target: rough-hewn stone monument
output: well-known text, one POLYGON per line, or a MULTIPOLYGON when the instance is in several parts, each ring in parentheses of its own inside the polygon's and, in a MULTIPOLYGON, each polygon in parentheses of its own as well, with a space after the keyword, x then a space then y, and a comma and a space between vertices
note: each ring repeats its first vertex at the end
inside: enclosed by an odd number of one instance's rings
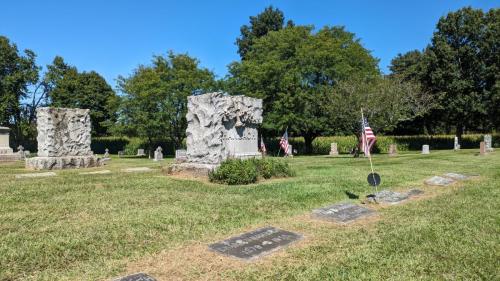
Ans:
POLYGON ((202 174, 206 174, 220 165, 220 163, 230 157, 243 159, 262 156, 258 150, 258 142, 257 127, 262 121, 262 100, 244 96, 232 96, 219 92, 205 94, 188 97, 188 111, 186 116, 188 124, 186 132, 187 138, 186 142, 187 148, 185 162, 171 166, 168 172, 188 171, 202 174))
POLYGON ((10 129, 7 127, 0 127, 0 161, 12 161, 21 160, 21 158, 22 154, 18 153, 14 153, 12 148, 10 148, 9 137, 9 133, 10 129))
POLYGON ((92 167, 100 165, 98 159, 91 150, 91 123, 88 109, 80 109, 58 108, 45 107, 37 109, 37 127, 38 157, 30 158, 26 158, 26 167, 36 169, 56 169, 79 168, 92 167))

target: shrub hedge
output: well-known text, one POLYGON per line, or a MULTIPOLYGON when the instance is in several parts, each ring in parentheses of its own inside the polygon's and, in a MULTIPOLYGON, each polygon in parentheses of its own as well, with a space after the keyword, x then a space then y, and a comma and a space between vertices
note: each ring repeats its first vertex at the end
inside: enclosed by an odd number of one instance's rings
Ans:
POLYGON ((261 158, 263 159, 248 159, 244 160, 238 159, 229 159, 223 162, 219 168, 209 174, 210 181, 225 184, 234 185, 241 184, 239 185, 254 183, 260 178, 268 179, 274 177, 284 177, 293 176, 294 173, 286 162, 281 159, 261 158))
MULTIPOLYGON (((397 144, 399 151, 421 150, 422 144, 429 144, 431 149, 437 150, 442 149, 453 149, 454 143, 454 135, 417 135, 413 136, 377 136, 377 142, 374 148, 374 153, 387 153, 390 144, 397 144)), ((138 138, 118 137, 98 137, 92 139, 92 150, 96 153, 103 154, 106 147, 109 149, 110 153, 115 154, 122 150, 128 155, 135 155, 140 147, 147 150, 147 141, 138 138)), ((329 153, 330 149, 330 143, 336 142, 340 153, 348 153, 357 143, 356 137, 352 136, 332 136, 328 137, 318 137, 313 142, 313 154, 324 155, 329 153)), ((479 144, 483 139, 483 134, 469 134, 463 136, 461 148, 479 148, 479 144)), ((153 150, 158 146, 162 146, 164 155, 175 155, 174 143, 167 139, 154 141, 153 150)), ((278 154, 279 138, 265 139, 266 148, 271 156, 278 154)), ((289 138, 290 142, 300 155, 305 153, 304 141, 302 137, 289 138)), ((500 134, 493 134, 493 147, 500 147, 500 134)))

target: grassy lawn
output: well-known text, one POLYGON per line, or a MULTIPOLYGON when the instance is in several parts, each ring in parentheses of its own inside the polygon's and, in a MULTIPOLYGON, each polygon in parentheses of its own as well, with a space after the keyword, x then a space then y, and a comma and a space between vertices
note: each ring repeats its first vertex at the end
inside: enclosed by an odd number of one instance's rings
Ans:
POLYGON ((0 165, 0 280, 107 280, 125 273, 145 271, 161 280, 177 279, 298 280, 500 280, 500 155, 498 151, 486 156, 477 155, 477 150, 433 151, 431 155, 405 154, 393 158, 376 154, 374 161, 376 169, 382 176, 382 188, 400 190, 417 187, 426 191, 424 198, 389 207, 376 207, 380 214, 371 220, 344 226, 312 220, 307 216, 312 209, 340 201, 358 201, 371 192, 366 183, 369 166, 368 160, 345 157, 332 158, 324 156, 299 157, 289 160, 297 173, 295 178, 273 180, 248 186, 225 186, 172 178, 161 175, 160 167, 171 162, 167 160, 160 164, 147 159, 113 159, 108 166, 84 171, 108 169, 114 173, 99 175, 79 175, 83 170, 56 171, 58 177, 15 179, 14 174, 26 173, 22 163, 0 165), (245 263, 218 256, 206 250, 206 244, 267 224, 302 233, 306 238, 299 243, 254 263, 245 263), (481 177, 447 187, 425 187, 421 184, 425 178, 446 172, 477 173, 481 177), (142 173, 123 173, 121 168, 149 166, 153 171, 142 173), (359 195, 360 199, 349 199, 347 192, 359 195))

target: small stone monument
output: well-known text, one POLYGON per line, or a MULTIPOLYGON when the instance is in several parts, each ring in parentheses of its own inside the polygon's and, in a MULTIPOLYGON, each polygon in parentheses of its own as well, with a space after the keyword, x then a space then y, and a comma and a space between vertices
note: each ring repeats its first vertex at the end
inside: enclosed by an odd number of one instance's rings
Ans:
POLYGON ((106 147, 105 152, 103 157, 106 159, 109 159, 110 157, 109 153, 109 149, 107 148, 106 147))
POLYGON ((177 149, 175 152, 175 162, 178 163, 182 163, 187 161, 187 151, 184 149, 177 149))
POLYGON ((397 145, 395 144, 390 144, 389 149, 389 156, 397 156, 397 145))
POLYGON ((292 145, 289 144, 288 146, 288 150, 285 154, 285 157, 289 157, 293 158, 293 149, 292 145))
POLYGON ((21 154, 17 153, 13 153, 13 149, 11 147, 10 149, 9 138, 9 133, 10 129, 7 127, 0 127, 0 162, 3 161, 14 161, 21 160, 21 154))
POLYGON ((458 139, 458 138, 456 135, 454 138, 454 149, 455 151, 460 150, 460 145, 458 139))
POLYGON ((124 151, 118 151, 118 157, 121 158, 123 157, 124 153, 124 151))
POLYGON ((261 154, 258 149, 257 127, 262 121, 262 100, 244 96, 232 96, 219 92, 188 96, 188 111, 186 117, 188 125, 186 132, 187 158, 184 163, 174 164, 168 168, 167 173, 173 173, 183 171, 188 171, 194 174, 207 175, 229 157, 242 159, 251 158, 260 158, 261 154))
POLYGON ((484 135, 485 148, 486 152, 493 152, 494 148, 493 150, 492 139, 492 135, 488 134, 486 135, 484 135))
POLYGON ((329 154, 331 156, 338 156, 339 154, 338 150, 337 143, 331 143, 331 148, 329 154))
POLYGON ((422 148, 422 154, 430 154, 430 152, 429 145, 423 145, 422 148))
POLYGON ((79 109, 61 108, 43 107, 36 110, 37 116, 37 127, 38 157, 30 158, 26 158, 26 168, 39 169, 57 169, 80 168, 100 166, 100 163, 91 150, 91 123, 88 109, 79 109))
POLYGON ((480 143, 480 155, 486 155, 487 153, 486 147, 486 143, 483 141, 481 142, 480 143))
POLYGON ((163 160, 163 156, 162 149, 160 146, 158 146, 154 153, 154 161, 159 161, 163 160))
POLYGON ((21 160, 24 160, 26 157, 24 149, 25 148, 21 145, 20 145, 17 147, 18 151, 19 152, 17 152, 21 160))
POLYGON ((144 149, 138 149, 137 151, 137 155, 135 156, 145 156, 145 152, 144 149))

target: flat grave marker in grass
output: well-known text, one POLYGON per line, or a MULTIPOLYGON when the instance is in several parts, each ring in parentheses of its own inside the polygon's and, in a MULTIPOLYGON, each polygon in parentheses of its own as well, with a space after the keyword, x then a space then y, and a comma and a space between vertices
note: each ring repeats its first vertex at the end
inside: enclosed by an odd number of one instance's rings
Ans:
POLYGON ((410 189, 406 194, 410 197, 420 195, 424 193, 424 191, 417 189, 410 189))
POLYGON ((461 174, 455 173, 447 173, 445 174, 444 175, 444 176, 455 180, 465 180, 469 178, 469 176, 461 174))
POLYGON ((121 171, 132 173, 130 172, 147 172, 152 170, 151 168, 147 167, 136 167, 132 168, 126 168, 121 171))
POLYGON ((144 273, 137 273, 135 274, 134 274, 118 278, 119 279, 115 279, 112 281, 156 281, 156 279, 144 273))
POLYGON ((109 174, 112 172, 109 170, 99 170, 101 171, 96 171, 86 172, 78 173, 81 175, 89 175, 104 174, 109 174))
POLYGON ((275 228, 276 227, 265 227, 256 230, 209 245, 210 249, 218 253, 229 256, 248 261, 256 259, 282 248, 302 238, 302 235, 295 233, 275 228))
POLYGON ((372 215, 376 212, 375 211, 355 204, 349 203, 341 203, 313 210, 312 215, 313 217, 324 220, 343 223, 347 223, 356 220, 356 219, 372 215))
POLYGON ((425 184, 433 186, 446 186, 455 182, 456 181, 450 178, 447 178, 439 176, 434 176, 430 178, 426 180, 425 179, 425 184))
POLYGON ((45 172, 41 173, 32 173, 20 174, 16 174, 15 177, 17 179, 27 178, 31 178, 46 177, 57 176, 57 174, 53 172, 45 172))
POLYGON ((409 195, 405 193, 401 193, 388 190, 383 190, 374 194, 375 201, 385 203, 396 204, 409 198, 409 195))

